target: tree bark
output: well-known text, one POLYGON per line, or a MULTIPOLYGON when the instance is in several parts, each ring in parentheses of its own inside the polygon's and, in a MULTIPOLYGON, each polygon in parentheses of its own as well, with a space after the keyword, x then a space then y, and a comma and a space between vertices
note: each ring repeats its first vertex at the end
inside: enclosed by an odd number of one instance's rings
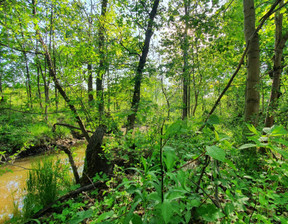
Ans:
POLYGON ((244 31, 246 43, 247 45, 250 40, 251 42, 248 47, 247 56, 247 78, 246 83, 245 106, 245 121, 250 122, 256 127, 258 123, 259 109, 260 96, 258 91, 260 80, 260 54, 259 41, 259 37, 258 33, 255 33, 255 15, 254 0, 243 0, 244 12, 244 31), (253 36, 251 40, 250 39, 251 36, 253 36))
POLYGON ((80 182, 80 178, 78 172, 77 167, 75 163, 74 159, 72 155, 72 153, 69 148, 63 145, 57 145, 57 149, 58 148, 63 151, 64 151, 67 156, 68 156, 69 162, 71 166, 75 180, 76 184, 79 184, 80 182))
POLYGON ((188 35, 189 15, 189 11, 190 1, 184 0, 185 16, 185 28, 184 33, 183 48, 182 46, 183 52, 183 59, 184 63, 183 68, 183 96, 182 98, 183 100, 182 105, 183 103, 182 114, 182 120, 186 119, 187 118, 189 109, 190 101, 189 87, 190 83, 188 67, 188 35))
MULTIPOLYGON (((92 65, 90 62, 87 66, 88 74, 88 101, 90 104, 93 100, 93 82, 92 69, 92 65)), ((91 107, 91 104, 90 105, 91 107)))
POLYGON ((97 97, 98 109, 100 117, 100 121, 101 120, 104 113, 104 104, 103 85, 103 78, 105 74, 106 70, 106 66, 105 47, 105 24, 104 26, 107 9, 108 0, 102 0, 101 15, 99 23, 99 49, 100 59, 97 77, 96 80, 96 91, 97 97))
POLYGON ((140 101, 140 94, 143 72, 146 62, 149 50, 150 42, 151 38, 153 34, 153 26, 154 20, 156 16, 159 3, 160 0, 154 0, 153 6, 151 11, 149 17, 148 25, 145 34, 145 38, 144 45, 142 51, 136 71, 135 79, 134 90, 131 106, 131 113, 132 114, 128 115, 127 122, 127 131, 128 131, 134 128, 136 116, 138 109, 140 101))
POLYGON ((1 104, 4 100, 3 92, 2 83, 2 73, 0 70, 0 97, 1 97, 0 102, 1 104))
MULTIPOLYGON (((274 113, 278 106, 277 102, 281 95, 280 88, 281 82, 282 64, 283 52, 283 48, 284 48, 288 38, 288 30, 283 36, 282 27, 283 19, 283 15, 278 11, 275 16, 275 23, 276 27, 275 36, 275 44, 274 51, 275 53, 274 58, 273 75, 273 79, 270 98, 269 100, 269 104, 265 120, 265 127, 272 127, 274 124, 274 117, 273 113, 274 113)), ((283 4, 283 0, 282 2, 279 4, 283 4)))
MULTIPOLYGON (((36 59, 37 75, 37 87, 39 100, 40 108, 43 109, 42 100, 41 90, 40 85, 40 70, 39 66, 42 66, 38 64, 40 63, 39 62, 37 54, 36 56, 35 60, 36 59)), ((38 41, 36 41, 36 51, 38 51, 38 41)))
POLYGON ((102 143, 104 135, 106 131, 106 126, 102 125, 99 125, 96 130, 91 137, 88 145, 86 150, 85 161, 84 167, 83 174, 80 181, 81 185, 85 185, 90 183, 94 181, 92 179, 97 173, 102 172, 108 174, 110 173, 112 169, 108 164, 106 159, 103 155, 102 143))

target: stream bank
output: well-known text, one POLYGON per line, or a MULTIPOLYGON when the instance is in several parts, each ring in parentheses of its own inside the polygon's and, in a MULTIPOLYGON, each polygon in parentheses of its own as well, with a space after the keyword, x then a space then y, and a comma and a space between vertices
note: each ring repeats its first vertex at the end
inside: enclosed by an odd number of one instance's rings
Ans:
MULTIPOLYGON (((36 152, 39 154, 31 156, 32 155, 28 153, 23 155, 23 157, 16 159, 13 163, 9 163, 0 167, 1 171, 10 170, 10 172, 3 173, 0 177, 0 223, 4 222, 7 217, 12 217, 13 211, 15 211, 15 207, 21 209, 23 206, 23 195, 25 194, 25 190, 24 190, 28 173, 32 166, 32 163, 36 162, 41 161, 47 158, 51 158, 54 160, 60 159, 62 163, 68 164, 68 157, 64 152, 60 151, 51 150, 47 150, 43 152, 36 152)), ((68 139, 64 140, 58 140, 55 145, 64 145, 68 146, 73 149, 74 159, 79 171, 83 167, 86 147, 85 141, 77 140, 68 139)), ((72 170, 71 172, 71 179, 73 179, 72 170)), ((52 143, 50 148, 54 149, 52 143)), ((31 154, 34 151, 30 151, 31 154)))

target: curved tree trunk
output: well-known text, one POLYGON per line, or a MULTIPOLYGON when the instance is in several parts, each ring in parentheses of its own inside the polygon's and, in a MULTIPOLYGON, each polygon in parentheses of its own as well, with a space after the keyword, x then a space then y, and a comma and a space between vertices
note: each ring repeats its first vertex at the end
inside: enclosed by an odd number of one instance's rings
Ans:
POLYGON ((150 42, 151 38, 153 34, 153 26, 154 20, 156 16, 159 3, 160 0, 154 0, 153 7, 149 17, 148 26, 145 35, 144 47, 143 47, 142 51, 136 72, 135 79, 134 91, 131 105, 131 109, 132 113, 128 116, 127 121, 128 122, 127 127, 127 132, 132 129, 134 128, 134 126, 139 105, 140 101, 140 94, 143 72, 146 62, 149 50, 150 42))
POLYGON ((111 166, 107 164, 107 161, 105 157, 103 157, 103 153, 102 144, 103 138, 106 131, 106 127, 103 125, 99 125, 96 130, 90 138, 90 140, 86 150, 85 161, 83 173, 80 182, 82 186, 93 182, 92 178, 98 173, 101 172, 108 174, 111 172, 112 168, 111 166))

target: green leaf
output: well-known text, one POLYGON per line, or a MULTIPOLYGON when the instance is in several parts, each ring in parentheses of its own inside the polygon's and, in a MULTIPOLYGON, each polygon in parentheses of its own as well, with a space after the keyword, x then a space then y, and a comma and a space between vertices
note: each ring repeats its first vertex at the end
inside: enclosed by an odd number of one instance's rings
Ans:
POLYGON ((114 211, 111 211, 103 213, 98 217, 97 222, 100 222, 101 221, 109 218, 112 217, 113 213, 114 215, 114 211))
POLYGON ((137 214, 133 214, 132 223, 135 224, 142 224, 143 222, 141 217, 137 214))
POLYGON ((170 221, 170 220, 173 214, 173 209, 171 203, 171 201, 169 201, 165 200, 161 205, 161 213, 163 218, 166 224, 167 223, 170 221))
POLYGON ((122 223, 126 224, 129 224, 130 220, 132 219, 133 213, 138 204, 142 201, 141 198, 137 198, 139 199, 132 205, 128 214, 125 218, 124 222, 122 223))
POLYGON ((225 159, 225 161, 230 167, 236 171, 237 169, 235 165, 234 166, 233 162, 227 159, 225 159))
POLYGON ((265 132, 267 134, 271 134, 272 130, 271 131, 271 127, 265 127, 264 129, 263 127, 263 132, 265 132))
POLYGON ((85 219, 90 218, 92 216, 93 212, 90 208, 89 210, 83 211, 78 212, 76 215, 78 217, 76 217, 72 219, 67 223, 71 224, 77 224, 81 222, 85 219))
POLYGON ((274 136, 283 135, 287 135, 288 133, 288 131, 283 128, 285 127, 281 126, 273 126, 271 129, 271 135, 274 136))
POLYGON ((247 124, 248 129, 253 133, 256 135, 258 135, 259 134, 257 130, 253 125, 249 124, 247 124))
POLYGON ((244 149, 249 148, 256 147, 256 144, 252 144, 248 143, 250 144, 245 144, 239 147, 239 149, 244 149))
POLYGON ((207 122, 207 123, 213 125, 221 123, 220 122, 219 117, 216 115, 212 114, 209 118, 207 122))
POLYGON ((217 132, 216 133, 216 129, 214 132, 215 136, 215 139, 218 143, 219 139, 219 136, 217 132))
POLYGON ((224 215, 221 211, 214 206, 216 205, 210 204, 204 204, 204 205, 200 207, 196 210, 199 215, 206 221, 209 222, 213 222, 213 223, 218 219, 223 217, 224 215))
POLYGON ((163 149, 164 153, 163 159, 168 171, 173 167, 175 163, 176 157, 175 149, 171 147, 167 146, 166 145, 163 149))
POLYGON ((226 154, 224 150, 216 146, 206 146, 206 154, 217 160, 224 162, 225 162, 225 156, 226 154))
POLYGON ((167 129, 164 137, 167 139, 168 138, 179 133, 182 127, 182 121, 176 121, 176 122, 170 125, 167 129))
POLYGON ((277 147, 273 147, 274 150, 281 155, 286 159, 288 159, 288 152, 284 150, 277 147))
POLYGON ((234 210, 234 205, 231 203, 227 203, 224 208, 224 210, 227 215, 231 214, 234 210))
POLYGON ((180 198, 184 198, 185 197, 185 193, 187 193, 187 191, 183 190, 179 190, 173 189, 169 191, 167 198, 169 201, 175 200, 180 198))
POLYGON ((157 192, 153 192, 151 193, 147 196, 148 201, 149 200, 154 201, 158 203, 161 201, 161 197, 157 192))

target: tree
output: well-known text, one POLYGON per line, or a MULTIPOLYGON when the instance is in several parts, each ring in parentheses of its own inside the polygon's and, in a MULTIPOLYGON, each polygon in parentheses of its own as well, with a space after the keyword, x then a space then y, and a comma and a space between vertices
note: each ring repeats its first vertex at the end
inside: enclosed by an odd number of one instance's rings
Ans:
POLYGON ((246 83, 245 106, 245 121, 250 122, 255 126, 256 126, 258 122, 260 97, 258 87, 259 89, 260 61, 260 56, 259 37, 258 33, 255 33, 255 22, 256 18, 255 13, 254 0, 243 0, 244 14, 244 33, 247 46, 248 44, 247 61, 247 76, 246 83), (252 38, 250 41, 250 36, 252 38))
POLYGON ((98 72, 96 82, 96 86, 97 98, 98 108, 100 119, 101 120, 104 113, 104 106, 103 85, 103 78, 105 74, 107 65, 107 61, 104 59, 106 58, 105 53, 105 20, 107 8, 108 0, 102 0, 101 7, 101 15, 99 21, 98 37, 99 57, 100 57, 99 62, 98 72))
POLYGON ((190 0, 184 0, 184 7, 185 13, 184 18, 185 22, 184 35, 182 50, 183 50, 183 63, 184 61, 183 70, 183 101, 182 118, 183 120, 186 119, 189 113, 190 109, 190 87, 190 73, 188 69, 188 34, 190 11, 190 4, 191 4, 190 0))
MULTIPOLYGON (((275 15, 275 42, 274 47, 273 66, 273 70, 269 72, 272 74, 272 79, 273 79, 272 83, 271 92, 268 109, 266 114, 265 123, 265 127, 272 127, 274 123, 274 117, 273 112, 274 114, 278 106, 278 102, 277 102, 281 95, 281 89, 280 91, 281 81, 281 75, 283 68, 283 50, 288 39, 288 30, 285 31, 287 32, 283 32, 283 14, 278 11, 275 15)), ((283 1, 281 1, 280 6, 283 6, 283 1)))
POLYGON ((160 0, 154 0, 151 12, 149 14, 148 24, 146 29, 145 36, 144 44, 142 50, 136 71, 135 77, 134 80, 135 80, 133 96, 131 104, 131 113, 132 114, 128 115, 127 122, 128 122, 127 126, 127 130, 130 130, 134 128, 135 121, 140 101, 140 94, 143 72, 146 62, 149 50, 150 42, 151 38, 153 34, 154 20, 156 16, 159 3, 160 0))

